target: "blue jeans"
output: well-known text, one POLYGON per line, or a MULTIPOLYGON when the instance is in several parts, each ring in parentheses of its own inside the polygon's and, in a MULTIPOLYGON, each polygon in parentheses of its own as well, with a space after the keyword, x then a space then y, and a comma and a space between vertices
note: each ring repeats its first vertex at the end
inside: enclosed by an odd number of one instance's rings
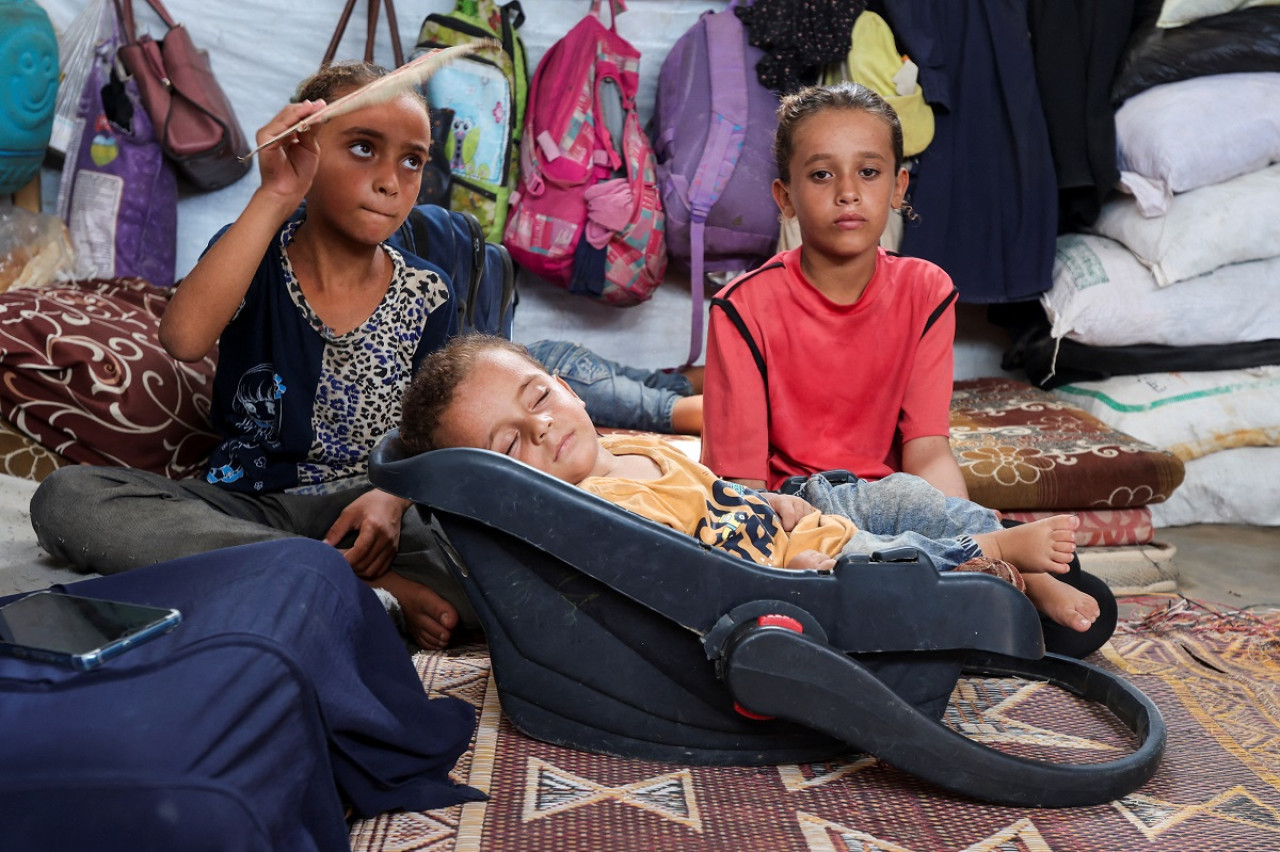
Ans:
POLYGON ((672 413, 677 399, 693 394, 693 387, 687 378, 680 373, 629 367, 607 359, 578 344, 566 341, 542 340, 527 345, 530 354, 550 372, 562 378, 585 403, 588 414, 597 426, 623 428, 668 433, 672 432, 672 413))
POLYGON ((939 570, 949 570, 983 553, 971 536, 996 531, 1002 528, 995 512, 968 500, 946 496, 920 477, 903 473, 896 473, 877 481, 857 480, 834 486, 819 474, 808 478, 799 495, 824 513, 842 515, 857 525, 858 531, 842 551, 842 555, 856 554, 865 555, 898 547, 913 547, 928 556, 939 570))

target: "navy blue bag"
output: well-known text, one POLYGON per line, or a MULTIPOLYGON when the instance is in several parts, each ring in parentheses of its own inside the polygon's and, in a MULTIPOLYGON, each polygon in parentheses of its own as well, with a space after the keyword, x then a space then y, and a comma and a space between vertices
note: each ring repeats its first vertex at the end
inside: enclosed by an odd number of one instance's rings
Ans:
POLYGON ((484 797, 476 790, 453 783, 448 774, 468 744, 475 725, 474 709, 456 698, 428 698, 402 641, 382 607, 333 547, 296 537, 224 549, 68 585, 66 591, 94 597, 179 608, 184 618, 177 628, 86 672, 55 664, 0 656, 0 807, 4 852, 51 849, 318 852, 350 850, 345 809, 363 817, 394 809, 426 810, 484 797))
POLYGON ((515 281, 515 269, 505 246, 485 241, 483 228, 474 215, 429 204, 417 205, 390 241, 396 247, 406 249, 443 270, 448 277, 458 306, 460 332, 476 331, 511 339, 515 310, 518 300, 515 281))

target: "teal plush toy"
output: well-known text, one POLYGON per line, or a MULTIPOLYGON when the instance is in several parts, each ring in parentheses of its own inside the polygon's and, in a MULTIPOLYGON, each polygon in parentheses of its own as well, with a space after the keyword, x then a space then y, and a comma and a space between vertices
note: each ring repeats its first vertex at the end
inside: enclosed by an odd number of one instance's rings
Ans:
POLYGON ((0 196, 6 196, 19 190, 38 174, 51 135, 59 77, 58 45, 52 25, 46 12, 33 0, 0 0, 0 196))

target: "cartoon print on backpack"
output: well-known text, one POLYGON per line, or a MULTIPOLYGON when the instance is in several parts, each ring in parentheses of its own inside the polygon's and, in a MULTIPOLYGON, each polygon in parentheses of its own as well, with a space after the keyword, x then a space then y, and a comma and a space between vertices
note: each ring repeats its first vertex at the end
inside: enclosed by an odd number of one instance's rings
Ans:
POLYGON ((454 118, 446 145, 446 149, 449 155, 451 168, 457 172, 464 172, 471 163, 478 145, 479 128, 475 127, 470 119, 464 116, 454 118), (466 148, 467 139, 471 141, 469 153, 466 148))
POLYGON ((487 242, 500 242, 507 219, 510 197, 518 182, 520 140, 528 85, 527 63, 524 46, 516 31, 525 18, 518 0, 499 5, 492 0, 459 0, 450 14, 427 14, 420 30, 414 56, 435 49, 482 40, 486 42, 474 53, 444 69, 428 81, 422 91, 434 108, 450 111, 449 122, 433 125, 433 136, 444 148, 443 167, 449 171, 449 190, 446 198, 419 198, 473 215, 481 224, 487 242))

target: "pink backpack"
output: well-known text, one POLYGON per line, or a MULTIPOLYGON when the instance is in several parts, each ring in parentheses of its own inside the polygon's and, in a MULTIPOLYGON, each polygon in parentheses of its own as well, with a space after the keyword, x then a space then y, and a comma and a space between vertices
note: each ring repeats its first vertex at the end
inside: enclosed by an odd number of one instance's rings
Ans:
POLYGON ((514 261, 538 276, 570 290, 621 307, 645 301, 662 278, 666 265, 665 222, 656 181, 656 164, 651 145, 640 124, 636 104, 640 53, 616 32, 616 13, 626 8, 622 0, 611 0, 611 24, 606 28, 601 19, 601 0, 593 0, 590 13, 542 56, 529 89, 521 151, 521 177, 503 239, 514 261), (621 146, 616 146, 609 124, 618 127, 621 118, 621 146))

